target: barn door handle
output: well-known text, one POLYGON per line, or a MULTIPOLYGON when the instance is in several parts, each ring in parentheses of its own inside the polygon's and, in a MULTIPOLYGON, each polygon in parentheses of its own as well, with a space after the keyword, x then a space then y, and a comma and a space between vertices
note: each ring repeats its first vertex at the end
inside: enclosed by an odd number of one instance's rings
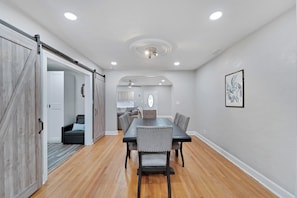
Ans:
POLYGON ((82 84, 81 89, 81 94, 83 98, 85 97, 84 90, 84 88, 85 84, 82 84))
POLYGON ((44 126, 43 125, 43 121, 39 118, 38 120, 40 124, 41 128, 41 129, 38 133, 40 134, 43 130, 44 126))

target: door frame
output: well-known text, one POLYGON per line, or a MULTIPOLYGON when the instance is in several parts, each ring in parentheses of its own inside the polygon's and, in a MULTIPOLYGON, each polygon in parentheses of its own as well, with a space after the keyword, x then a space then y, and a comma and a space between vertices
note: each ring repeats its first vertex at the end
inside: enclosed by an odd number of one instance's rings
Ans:
POLYGON ((93 82, 93 73, 74 64, 56 55, 45 49, 41 49, 41 85, 42 89, 41 94, 41 99, 42 119, 44 122, 44 129, 42 135, 42 175, 43 185, 47 181, 48 175, 48 166, 47 157, 48 159, 47 143, 48 139, 47 138, 47 102, 47 72, 48 58, 56 61, 67 67, 72 69, 84 75, 85 77, 85 105, 84 103, 85 109, 85 145, 93 145, 93 112, 92 108, 93 100, 93 86, 92 88, 93 82))

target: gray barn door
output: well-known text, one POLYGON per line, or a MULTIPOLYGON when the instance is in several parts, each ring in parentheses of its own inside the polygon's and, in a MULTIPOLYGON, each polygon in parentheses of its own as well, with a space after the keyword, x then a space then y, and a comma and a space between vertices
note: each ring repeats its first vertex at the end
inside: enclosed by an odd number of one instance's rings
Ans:
POLYGON ((27 197, 36 191, 42 185, 41 158, 41 138, 38 132, 41 128, 38 120, 40 117, 40 58, 37 54, 37 43, 9 29, 4 26, 0 25, 0 198, 27 197))
POLYGON ((93 131, 94 129, 93 136, 94 142, 96 141, 103 136, 104 136, 105 132, 105 85, 104 78, 96 73, 94 73, 93 84, 94 82, 94 91, 93 95, 94 97, 94 101, 93 126, 93 131))

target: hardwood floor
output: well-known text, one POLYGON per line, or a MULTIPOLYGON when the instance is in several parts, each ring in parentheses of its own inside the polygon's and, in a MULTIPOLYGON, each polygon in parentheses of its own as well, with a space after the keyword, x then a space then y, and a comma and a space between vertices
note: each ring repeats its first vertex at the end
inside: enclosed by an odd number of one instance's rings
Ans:
MULTIPOLYGON (((137 178, 136 171, 138 164, 138 159, 136 150, 131 152, 131 158, 128 162, 126 171, 124 166, 126 146, 122 141, 122 135, 116 136, 106 136, 101 139, 91 146, 86 146, 75 154, 62 165, 49 174, 48 182, 31 197, 36 198, 40 197, 57 198, 94 197, 99 198, 103 197, 114 198, 132 198, 137 196, 137 178)), ((209 147, 196 137, 192 137, 192 143, 183 143, 183 147, 185 162, 185 167, 181 167, 181 158, 176 158, 173 151, 171 154, 171 165, 175 171, 175 175, 171 175, 172 198, 184 198, 188 197, 195 198, 255 198, 270 198, 277 197, 256 181, 209 147)), ((142 182, 142 188, 141 197, 154 198, 167 197, 167 188, 166 177, 163 175, 152 175, 148 176, 144 176, 142 182)))

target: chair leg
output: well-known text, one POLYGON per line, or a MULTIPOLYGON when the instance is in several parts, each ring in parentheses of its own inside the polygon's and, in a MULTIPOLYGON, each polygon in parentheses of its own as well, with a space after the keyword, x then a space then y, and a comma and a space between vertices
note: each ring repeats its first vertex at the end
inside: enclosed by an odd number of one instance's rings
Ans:
POLYGON ((170 158, 170 152, 168 152, 167 155, 167 161, 166 172, 167 178, 168 192, 168 198, 171 198, 171 190, 170 175, 170 168, 169 164, 170 158))
POLYGON ((176 148, 175 152, 175 156, 178 157, 178 150, 176 148))
POLYGON ((137 197, 140 198, 141 190, 141 183, 142 175, 141 171, 139 171, 138 178, 138 186, 137 197))
POLYGON ((125 163, 125 169, 127 169, 127 160, 128 156, 126 154, 125 163))
POLYGON ((182 148, 182 141, 180 144, 180 151, 182 159, 182 167, 184 167, 184 160, 182 148))
POLYGON ((127 154, 130 160, 130 152, 129 147, 127 142, 127 154))
POLYGON ((168 190, 168 198, 171 198, 171 190, 170 177, 170 171, 168 176, 167 174, 167 176, 168 190))
POLYGON ((140 198, 141 190, 141 185, 142 173, 142 169, 141 165, 142 167, 141 159, 142 157, 140 153, 139 155, 139 162, 138 177, 138 187, 137 194, 137 198, 140 198))
POLYGON ((125 169, 127 169, 127 159, 130 154, 128 144, 127 142, 127 149, 125 161, 125 169))

